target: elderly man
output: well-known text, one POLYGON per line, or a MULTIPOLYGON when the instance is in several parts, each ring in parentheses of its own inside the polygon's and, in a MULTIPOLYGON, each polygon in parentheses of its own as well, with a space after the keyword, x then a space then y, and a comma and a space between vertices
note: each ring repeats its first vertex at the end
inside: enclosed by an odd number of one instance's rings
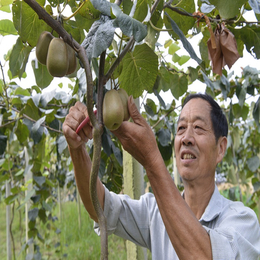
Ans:
MULTIPOLYGON (((220 195, 214 181, 216 165, 222 160, 226 150, 228 126, 227 121, 220 107, 210 96, 202 94, 195 94, 188 97, 185 101, 178 121, 175 139, 175 150, 177 167, 184 184, 184 192, 182 196, 174 183, 166 167, 158 149, 154 134, 145 120, 138 111, 131 96, 128 101, 128 107, 133 122, 123 122, 119 129, 113 132, 118 138, 126 151, 133 155, 143 166, 149 179, 153 192, 144 194, 139 200, 133 200, 126 195, 119 195, 108 191, 99 180, 97 186, 98 196, 107 218, 108 231, 131 241, 150 250, 154 259, 167 260, 182 259, 187 260, 196 259, 233 260, 231 259, 256 260, 260 255, 260 230, 258 221, 255 213, 240 202, 232 202, 220 195)), ((85 147, 85 142, 92 137, 92 127, 88 125, 77 135, 75 131, 79 124, 87 115, 86 107, 80 102, 71 108, 63 126, 63 130, 67 140, 74 168, 78 188, 85 207, 93 219, 97 221, 88 190, 91 161, 85 147)), ((95 230, 99 232, 98 223, 95 223, 95 230)))

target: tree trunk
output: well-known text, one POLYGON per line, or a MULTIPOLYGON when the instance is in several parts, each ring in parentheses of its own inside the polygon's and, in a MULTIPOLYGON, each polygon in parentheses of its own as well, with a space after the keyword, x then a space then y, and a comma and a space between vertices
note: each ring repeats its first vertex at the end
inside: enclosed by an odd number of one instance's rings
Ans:
MULTIPOLYGON (((143 193, 144 195, 144 174, 142 165, 137 162, 130 154, 123 150, 123 167, 124 189, 124 193, 129 195, 131 198, 135 199, 139 199, 139 198, 143 193)), ((127 260, 143 260, 147 259, 147 251, 146 249, 139 246, 138 246, 130 241, 126 241, 127 255, 127 260)), ((139 99, 135 100, 135 102, 139 109, 139 99)))
MULTIPOLYGON (((29 230, 28 222, 29 223, 28 217, 28 213, 31 206, 31 202, 32 201, 28 200, 25 205, 25 220, 26 238, 26 242, 30 241, 29 240, 28 234, 29 230)), ((28 167, 29 163, 29 156, 27 148, 28 147, 24 147, 25 157, 25 164, 26 168, 28 167)), ((25 176, 25 182, 26 184, 29 180, 33 178, 33 175, 30 169, 25 176)), ((27 254, 33 255, 34 253, 34 246, 32 242, 28 247, 27 254)), ((33 188, 32 183, 29 183, 26 191, 25 192, 25 197, 32 189, 33 188)))
POLYGON ((78 190, 77 191, 77 203, 78 217, 78 222, 79 230, 81 230, 81 225, 82 227, 81 221, 82 223, 81 218, 81 200, 78 190))
MULTIPOLYGON (((10 228, 11 222, 11 207, 10 205, 6 205, 6 242, 7 256, 7 260, 12 260, 12 252, 11 247, 12 249, 11 238, 11 232, 10 228)), ((8 181, 6 181, 6 197, 10 196, 11 194, 10 189, 10 182, 8 181)))

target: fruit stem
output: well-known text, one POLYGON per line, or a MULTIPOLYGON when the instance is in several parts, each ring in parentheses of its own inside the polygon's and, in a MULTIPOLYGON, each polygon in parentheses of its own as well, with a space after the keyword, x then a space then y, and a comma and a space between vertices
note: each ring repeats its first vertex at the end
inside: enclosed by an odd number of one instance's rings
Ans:
POLYGON ((82 2, 81 3, 75 12, 68 17, 63 17, 64 22, 65 21, 69 20, 77 14, 84 5, 86 1, 85 0, 82 2))

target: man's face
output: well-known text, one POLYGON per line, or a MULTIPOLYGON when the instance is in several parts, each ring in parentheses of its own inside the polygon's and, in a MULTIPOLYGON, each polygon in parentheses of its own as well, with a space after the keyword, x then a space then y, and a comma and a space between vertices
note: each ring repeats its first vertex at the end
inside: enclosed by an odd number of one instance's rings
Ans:
POLYGON ((193 98, 184 107, 181 113, 177 127, 177 133, 175 139, 175 149, 177 168, 184 182, 187 181, 191 182, 196 180, 200 181, 212 180, 214 178, 215 168, 218 162, 223 158, 219 156, 219 142, 216 143, 215 137, 210 116, 210 112, 211 108, 208 102, 200 98, 193 98))

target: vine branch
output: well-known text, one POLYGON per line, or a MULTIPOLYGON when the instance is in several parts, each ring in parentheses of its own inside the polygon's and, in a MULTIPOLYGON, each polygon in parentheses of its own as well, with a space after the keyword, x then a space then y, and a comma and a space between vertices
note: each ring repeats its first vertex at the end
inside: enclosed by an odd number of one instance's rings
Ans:
MULTIPOLYGON (((89 61, 86 55, 85 49, 78 42, 73 39, 61 25, 59 22, 54 19, 34 0, 23 0, 38 14, 39 18, 43 20, 62 37, 64 41, 70 45, 78 54, 78 56, 82 63, 86 74, 87 90, 86 96, 88 113, 93 127, 93 140, 94 144, 93 159, 90 176, 90 185, 89 190, 93 205, 97 215, 101 231, 101 259, 107 259, 107 253, 108 249, 107 243, 106 220, 104 216, 103 211, 99 203, 96 189, 96 185, 98 174, 101 157, 101 145, 102 125, 98 121, 93 111, 94 102, 93 99, 93 82, 91 69, 89 61)), ((99 103, 97 110, 102 114, 102 103, 99 103)))
MULTIPOLYGON (((171 10, 181 15, 191 17, 197 18, 197 19, 205 21, 205 17, 201 16, 197 14, 194 14, 190 13, 179 7, 172 6, 171 3, 173 1, 170 1, 164 4, 163 9, 169 8, 171 10)), ((260 21, 253 21, 255 22, 249 21, 239 21, 232 19, 225 19, 208 17, 210 21, 211 22, 215 23, 219 23, 223 22, 227 24, 234 24, 232 23, 241 24, 260 24, 260 21)))

